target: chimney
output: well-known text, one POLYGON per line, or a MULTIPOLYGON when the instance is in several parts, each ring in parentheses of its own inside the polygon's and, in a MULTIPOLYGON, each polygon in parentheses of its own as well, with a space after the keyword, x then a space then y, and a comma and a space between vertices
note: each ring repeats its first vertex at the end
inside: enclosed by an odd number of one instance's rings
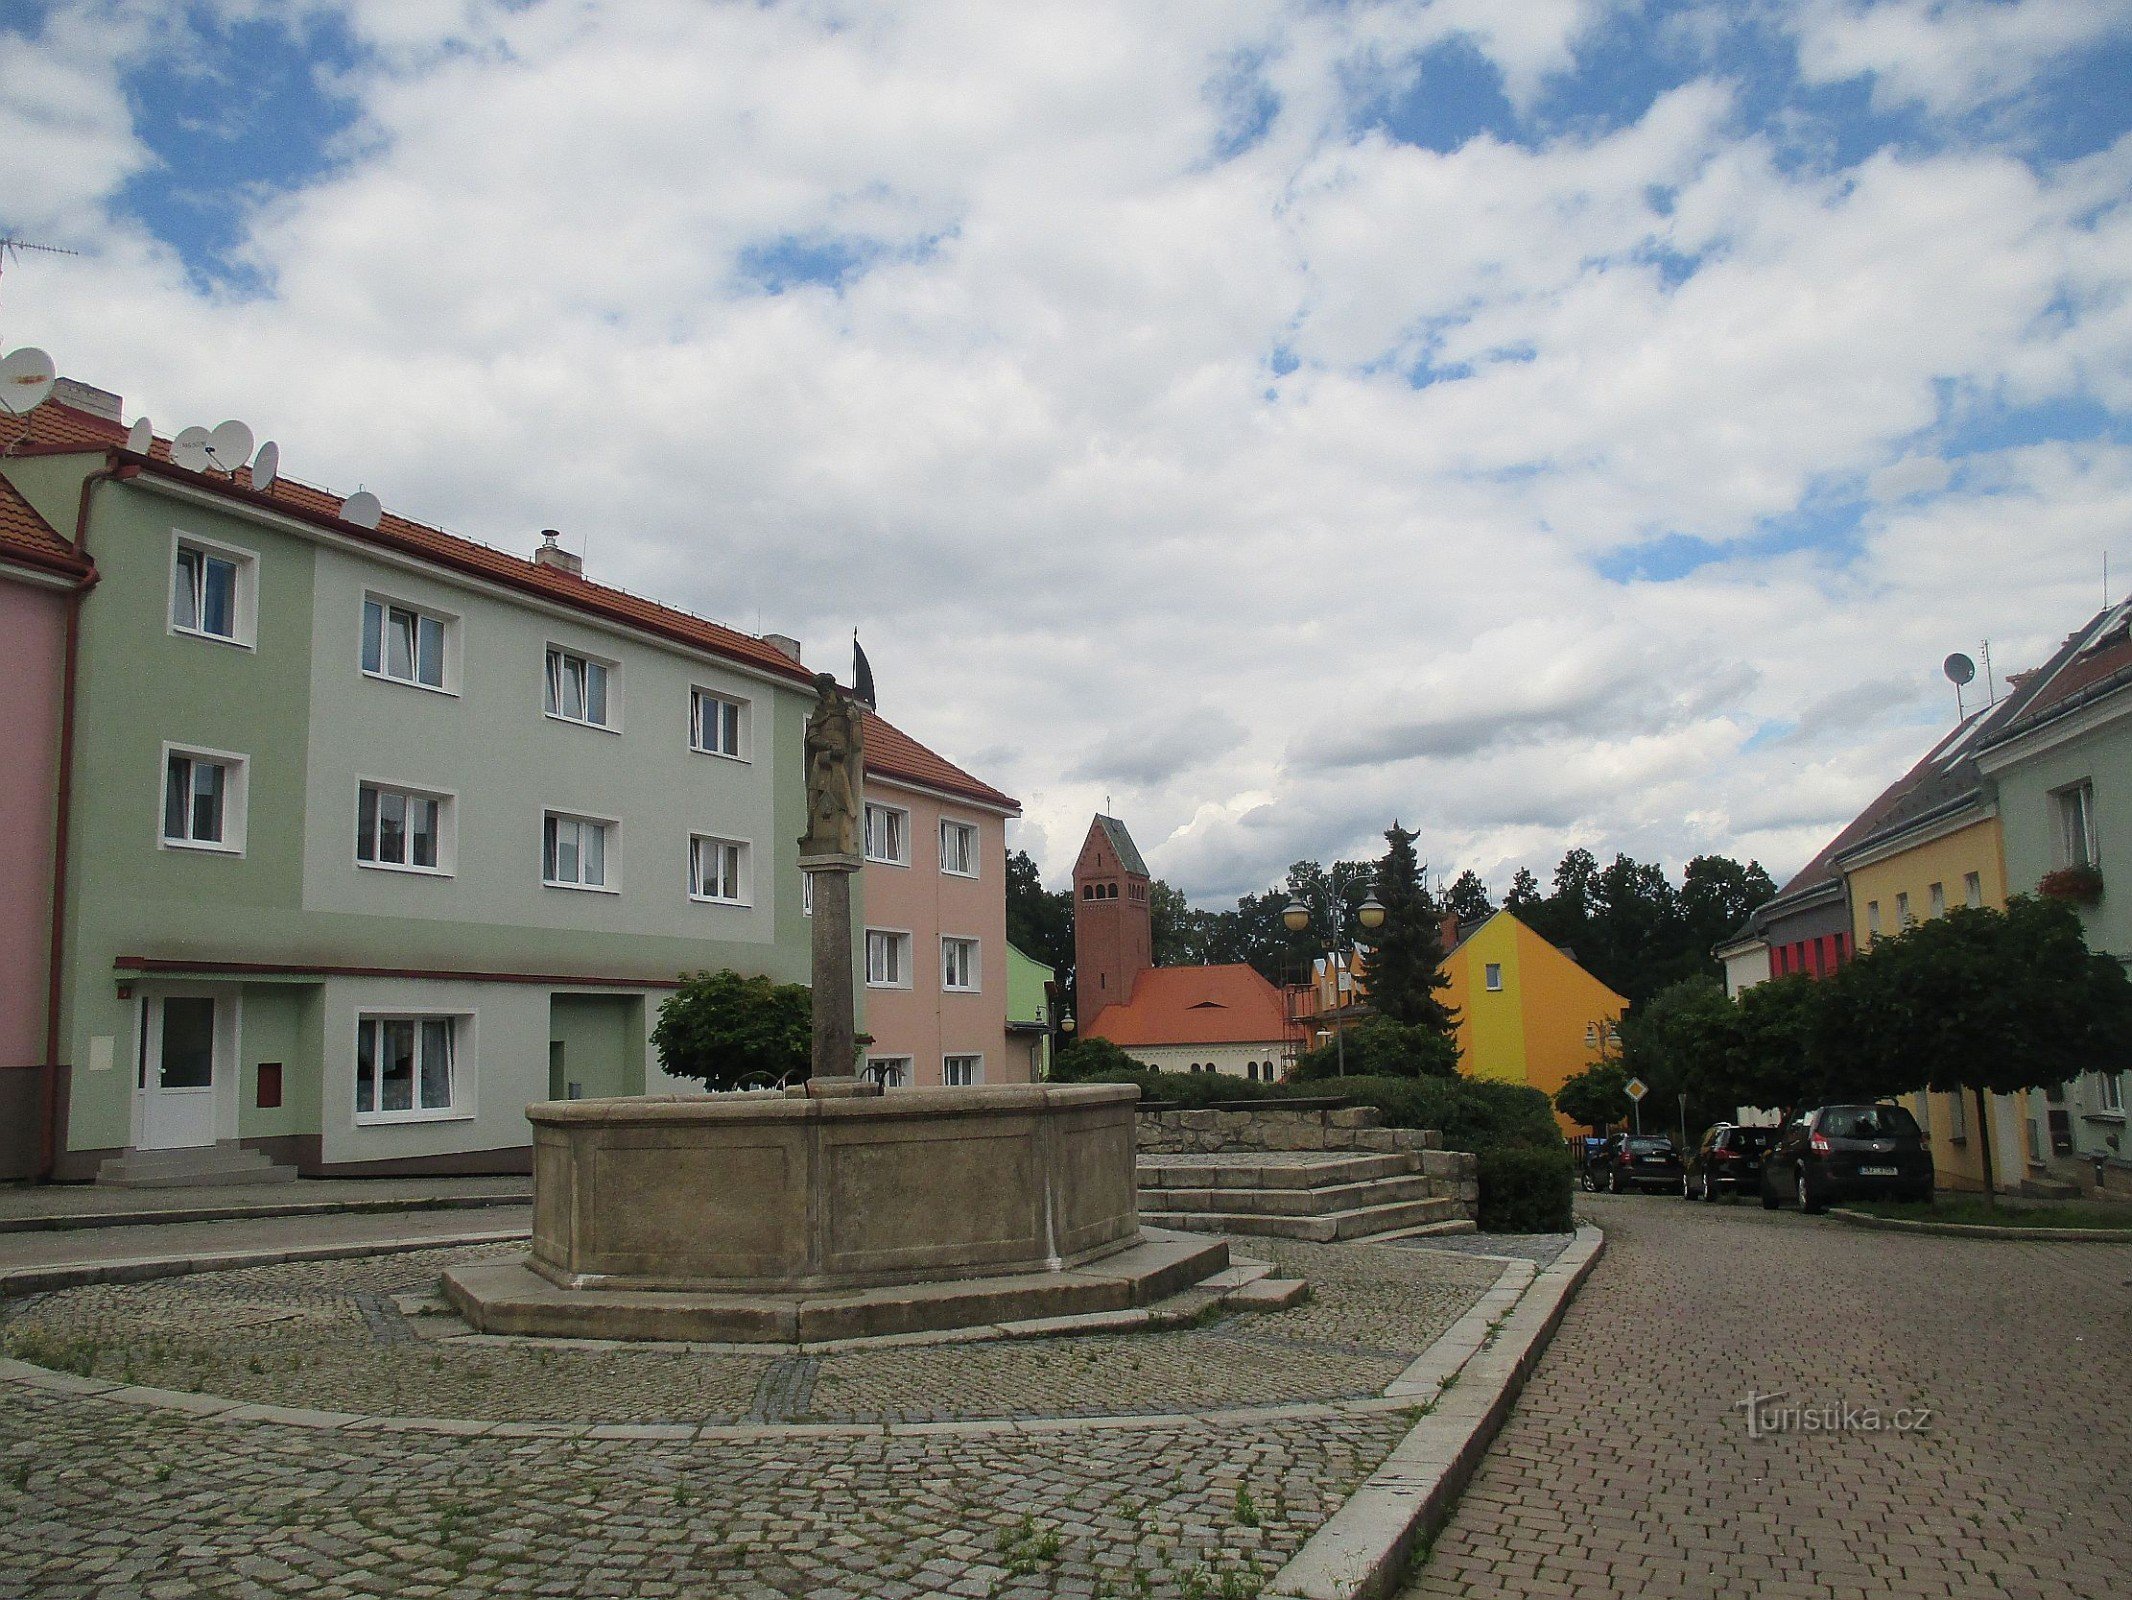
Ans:
POLYGON ((582 561, 580 557, 563 549, 558 542, 559 534, 556 529, 542 530, 542 543, 534 553, 532 559, 535 564, 562 572, 573 577, 582 577, 582 561))
POLYGON ((762 635, 763 642, 769 644, 795 663, 802 663, 802 650, 800 640, 780 634, 770 633, 762 635))
POLYGON ((1457 943, 1460 936, 1460 920, 1456 914, 1447 912, 1441 916, 1439 929, 1440 941, 1444 950, 1448 953, 1457 943))
POLYGON ((122 398, 117 394, 63 376, 56 379, 51 396, 57 403, 115 422, 121 421, 122 398))

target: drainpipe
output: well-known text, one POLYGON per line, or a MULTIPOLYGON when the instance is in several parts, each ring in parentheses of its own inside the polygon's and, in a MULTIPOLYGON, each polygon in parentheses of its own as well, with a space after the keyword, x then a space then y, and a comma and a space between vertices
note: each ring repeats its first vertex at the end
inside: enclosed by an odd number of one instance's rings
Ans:
POLYGON ((54 846, 53 884, 48 961, 46 1050, 42 1073, 39 1181, 51 1181, 56 1171, 62 976, 70 835, 75 712, 81 611, 88 595, 101 578, 88 549, 89 514, 94 490, 105 482, 130 480, 140 472, 137 464, 112 464, 87 475, 82 482, 73 541, 73 551, 89 565, 69 597, 64 640, 62 694, 54 846))

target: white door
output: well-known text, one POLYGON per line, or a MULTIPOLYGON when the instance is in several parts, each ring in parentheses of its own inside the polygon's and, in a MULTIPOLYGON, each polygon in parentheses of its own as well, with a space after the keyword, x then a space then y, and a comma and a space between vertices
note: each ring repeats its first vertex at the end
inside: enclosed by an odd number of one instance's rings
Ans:
POLYGON ((202 995, 167 995, 148 998, 145 1009, 141 1078, 141 1149, 168 1149, 207 1146, 215 1142, 215 1088, 218 1030, 217 999, 202 995))

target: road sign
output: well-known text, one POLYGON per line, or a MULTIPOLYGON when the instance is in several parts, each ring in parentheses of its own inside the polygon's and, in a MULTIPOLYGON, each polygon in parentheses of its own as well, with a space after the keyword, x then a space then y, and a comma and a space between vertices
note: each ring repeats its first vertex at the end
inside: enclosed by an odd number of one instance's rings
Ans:
POLYGON ((1647 1086, 1639 1079, 1631 1078, 1625 1086, 1625 1091, 1633 1102, 1640 1102, 1648 1092, 1647 1086))

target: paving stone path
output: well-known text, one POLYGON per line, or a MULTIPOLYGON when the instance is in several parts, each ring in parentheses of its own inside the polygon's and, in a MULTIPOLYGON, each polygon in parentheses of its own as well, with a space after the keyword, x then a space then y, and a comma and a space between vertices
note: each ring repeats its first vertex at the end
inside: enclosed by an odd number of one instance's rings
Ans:
POLYGON ((1607 1252, 1569 1312, 1517 1407, 1405 1597, 1754 1595, 1779 1600, 1970 1596, 2031 1600, 2132 1595, 2132 1247, 1943 1239, 1864 1230, 1744 1204, 1695 1205, 1667 1197, 1580 1197, 1580 1208, 1608 1232, 1607 1252), (1776 1429, 1750 1438, 1743 1399, 1781 1391, 1770 1407, 1831 1408, 1850 1431, 1806 1431, 1806 1416, 1769 1416, 1776 1429), (1930 1407, 1925 1428, 1895 1432, 1896 1411, 1930 1407), (1878 1407, 1881 1430, 1840 1411, 1878 1407))
POLYGON ((241 1400, 364 1412, 372 1419, 329 1429, 206 1416, 12 1386, 0 1395, 0 1595, 168 1600, 182 1596, 529 1595, 1166 1597, 1193 1600, 1253 1594, 1404 1435, 1412 1415, 1351 1398, 1374 1395, 1496 1279, 1500 1265, 1437 1251, 1253 1241, 1242 1247, 1314 1281, 1316 1298, 1293 1310, 1155 1334, 792 1353, 561 1347, 535 1341, 443 1340, 398 1298, 471 1250, 280 1266, 50 1294, 10 1305, 0 1348, 47 1365, 241 1400), (470 1418, 466 1436, 393 1429, 409 1416, 470 1418), (641 1425, 637 1437, 587 1437, 587 1423, 641 1425))

